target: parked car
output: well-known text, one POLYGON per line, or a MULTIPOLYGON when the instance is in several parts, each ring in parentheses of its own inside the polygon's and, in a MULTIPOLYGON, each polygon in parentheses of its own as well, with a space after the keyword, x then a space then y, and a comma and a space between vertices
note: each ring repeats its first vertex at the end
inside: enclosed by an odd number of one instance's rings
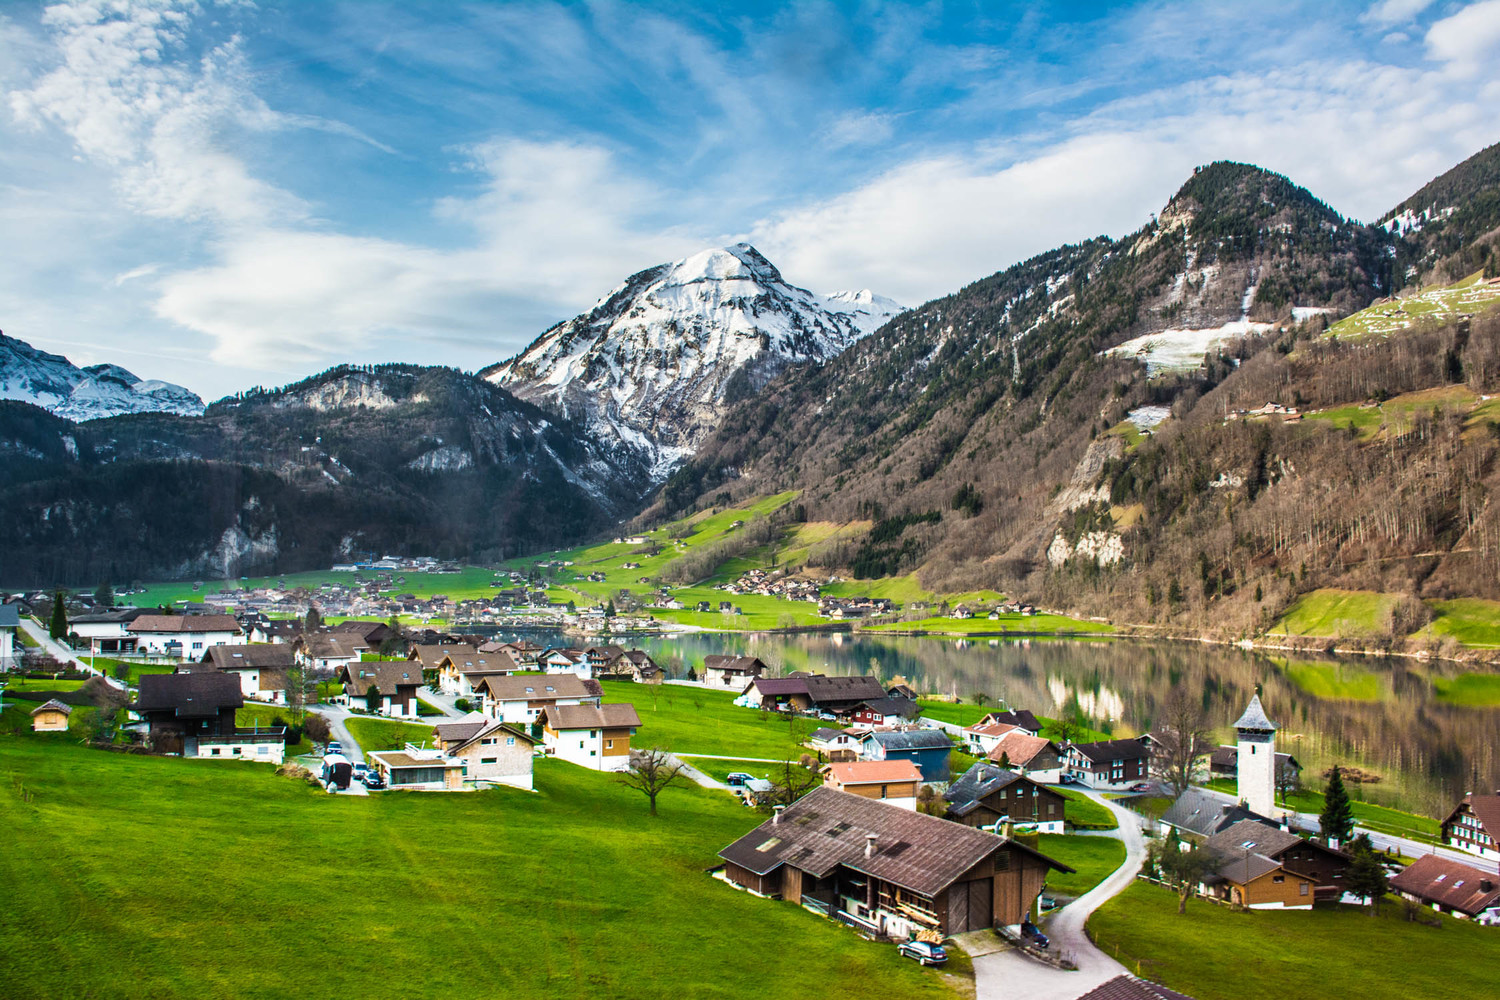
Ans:
POLYGON ((742 787, 745 783, 754 779, 753 775, 743 772, 732 772, 727 775, 726 784, 733 788, 737 788, 742 787))
POLYGON ((366 776, 370 771, 370 767, 368 763, 364 762, 353 763, 353 773, 352 775, 355 780, 363 781, 366 776))
POLYGON ((368 771, 360 778, 367 789, 383 789, 387 787, 386 782, 379 772, 372 770, 366 770, 368 771))
POLYGON ((821 720, 826 721, 837 721, 837 717, 835 714, 827 712, 820 712, 817 717, 821 720))
POLYGON ((1047 949, 1049 945, 1049 938, 1035 925, 1029 919, 1024 921, 1021 926, 1022 937, 1039 949, 1047 949))
POLYGON ((341 743, 337 741, 330 741, 326 746, 325 755, 342 754, 343 750, 341 743))
POLYGON ((1130 786, 1129 791, 1133 793, 1149 793, 1152 789, 1152 785, 1148 782, 1139 782, 1130 786))
POLYGON ((945 950, 941 945, 922 941, 908 941, 901 943, 898 947, 899 954, 917 961, 922 965, 927 966, 944 964, 947 958, 945 950))

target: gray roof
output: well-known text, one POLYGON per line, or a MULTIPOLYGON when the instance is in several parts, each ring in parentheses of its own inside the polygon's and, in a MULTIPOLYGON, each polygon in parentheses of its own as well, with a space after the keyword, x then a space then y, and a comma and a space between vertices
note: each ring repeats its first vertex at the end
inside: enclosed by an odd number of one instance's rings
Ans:
POLYGON ((965 816, 979 806, 984 798, 1017 782, 1033 783, 1018 773, 984 762, 979 762, 970 767, 945 793, 944 798, 951 803, 949 814, 955 816, 965 816))
POLYGON ((56 711, 67 715, 71 715, 72 707, 56 699, 50 699, 30 712, 34 716, 45 711, 56 711))
POLYGON ((0 604, 0 627, 19 627, 19 617, 18 610, 14 604, 0 604))
POLYGON ((865 700, 861 704, 871 711, 884 717, 895 716, 907 719, 914 719, 920 714, 916 701, 903 697, 889 697, 865 700))
POLYGON ((233 674, 220 672, 195 672, 197 673, 144 674, 140 676, 138 699, 133 708, 140 712, 173 711, 177 717, 203 717, 216 715, 224 708, 240 708, 243 704, 240 679, 233 674))
POLYGON ((782 813, 720 851, 720 858, 762 876, 786 864, 822 878, 841 865, 931 898, 981 862, 1002 850, 1020 851, 1038 857, 1059 870, 1072 870, 1019 844, 996 835, 872 799, 865 798, 824 786, 813 790, 782 813), (874 854, 865 857, 867 836, 876 837, 874 854))
POLYGON ((1246 730, 1272 732, 1276 731, 1277 727, 1267 716, 1261 704, 1258 694, 1252 696, 1252 698, 1242 717, 1233 725, 1236 730, 1246 730))
POLYGON ((1229 803, 1204 789, 1190 788, 1182 793, 1162 815, 1161 821, 1173 827, 1207 838, 1213 836, 1243 820, 1249 820, 1272 826, 1277 825, 1273 820, 1255 813, 1242 805, 1229 803))
POLYGON ((294 664, 294 649, 286 644, 249 644, 245 645, 224 645, 210 647, 205 653, 202 662, 211 664, 219 670, 262 669, 286 669, 294 664))
POLYGON ((917 729, 895 732, 878 732, 871 735, 873 739, 889 750, 951 749, 953 744, 950 738, 942 731, 931 729, 917 729))
POLYGON ((1154 983, 1128 975, 1120 975, 1102 984, 1078 998, 1078 1000, 1193 1000, 1193 998, 1154 983))

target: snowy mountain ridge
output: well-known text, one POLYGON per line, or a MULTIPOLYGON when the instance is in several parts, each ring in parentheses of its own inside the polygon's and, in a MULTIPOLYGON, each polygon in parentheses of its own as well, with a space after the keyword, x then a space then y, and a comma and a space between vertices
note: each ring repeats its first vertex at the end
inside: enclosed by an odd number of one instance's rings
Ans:
POLYGON ((64 357, 42 351, 25 342, 0 333, 0 398, 24 401, 46 409, 63 418, 77 422, 131 413, 162 412, 185 415, 200 415, 205 404, 196 394, 181 386, 157 380, 143 380, 119 365, 103 364, 80 368, 64 357))
POLYGON ((820 296, 786 282, 776 267, 748 243, 703 251, 678 261, 649 268, 628 278, 586 313, 552 327, 516 357, 478 373, 522 398, 578 421, 605 440, 615 440, 645 453, 654 479, 664 479, 716 427, 727 405, 756 391, 790 364, 827 361, 904 309, 894 301, 865 290, 820 296))

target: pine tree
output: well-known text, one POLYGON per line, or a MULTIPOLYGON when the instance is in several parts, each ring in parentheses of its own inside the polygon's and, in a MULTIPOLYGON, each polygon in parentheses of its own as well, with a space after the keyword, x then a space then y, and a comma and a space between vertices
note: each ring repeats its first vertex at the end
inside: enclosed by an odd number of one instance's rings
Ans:
POLYGON ((68 622, 65 604, 65 594, 61 591, 57 591, 54 596, 53 607, 49 625, 49 635, 56 640, 65 639, 68 634, 68 622))
POLYGON ((1343 843, 1347 842, 1352 834, 1354 819, 1349 798, 1342 779, 1339 768, 1335 765, 1324 793, 1325 801, 1324 806, 1319 818, 1320 831, 1325 841, 1343 843))
POLYGON ((1367 837, 1363 835, 1351 844, 1353 862, 1346 873, 1344 883, 1345 891, 1365 898, 1371 902, 1371 917, 1377 915, 1380 902, 1389 888, 1387 875, 1367 837))
POLYGON ((94 594, 94 600, 96 604, 106 607, 112 607, 114 603, 114 593, 112 587, 108 581, 104 581, 96 590, 94 594))

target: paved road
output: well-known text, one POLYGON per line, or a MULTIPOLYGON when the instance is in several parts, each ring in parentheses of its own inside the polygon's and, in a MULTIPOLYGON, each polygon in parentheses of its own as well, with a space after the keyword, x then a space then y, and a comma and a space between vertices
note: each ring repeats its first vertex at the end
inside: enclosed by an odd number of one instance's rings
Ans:
POLYGON ((729 786, 694 767, 676 755, 672 755, 672 761, 679 766, 683 775, 703 787, 718 790, 730 791, 729 786))
POLYGON ((353 714, 341 707, 325 704, 309 705, 309 711, 314 711, 328 719, 333 739, 341 743, 343 755, 353 763, 365 761, 363 752, 344 724, 347 719, 353 714))
MULTIPOLYGON (((1396 851, 1408 857, 1419 857, 1429 854, 1483 868, 1493 867, 1496 862, 1488 862, 1466 853, 1438 845, 1366 829, 1356 825, 1355 833, 1368 833, 1373 845, 1380 850, 1396 851)), ((1319 831, 1319 818, 1316 814, 1292 812, 1287 814, 1292 825, 1304 831, 1315 833, 1319 831)), ((1237 796, 1211 789, 1202 789, 1209 794, 1229 804, 1234 804, 1238 801, 1237 796)))
POLYGON ((1052 952, 1071 955, 1079 970, 1070 972, 1056 969, 1011 949, 974 958, 977 1000, 1073 1000, 1104 982, 1127 971, 1122 965, 1102 952, 1087 939, 1084 930, 1088 917, 1101 905, 1131 885, 1144 860, 1146 851, 1140 816, 1095 792, 1074 788, 1113 812, 1119 824, 1117 835, 1127 848, 1126 862, 1091 891, 1055 913, 1045 925, 1052 952))
POLYGON ((20 627, 49 654, 62 663, 75 665, 79 669, 87 673, 103 675, 103 671, 96 670, 67 646, 52 639, 48 631, 23 615, 20 619, 20 627))

